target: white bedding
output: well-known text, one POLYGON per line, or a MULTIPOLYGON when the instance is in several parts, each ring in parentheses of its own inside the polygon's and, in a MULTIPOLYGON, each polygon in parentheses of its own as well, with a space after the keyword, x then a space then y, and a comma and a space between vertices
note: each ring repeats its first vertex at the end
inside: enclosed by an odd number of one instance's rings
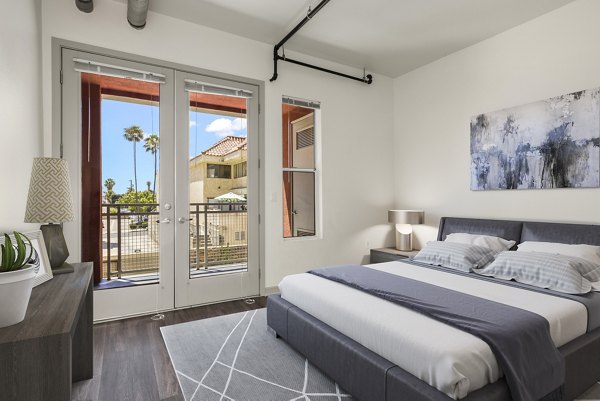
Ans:
MULTIPOLYGON (((502 375, 492 351, 484 341, 474 336, 398 305, 341 284, 309 274, 305 273, 285 277, 279 285, 282 297, 286 300, 441 391, 454 399, 464 398, 467 394, 499 379, 502 375)), ((402 262, 390 262, 364 267, 383 271, 436 285, 516 307, 539 314, 549 321, 551 336, 557 348, 585 333, 587 325, 587 310, 583 305, 575 301, 522 289, 420 267, 402 262)))

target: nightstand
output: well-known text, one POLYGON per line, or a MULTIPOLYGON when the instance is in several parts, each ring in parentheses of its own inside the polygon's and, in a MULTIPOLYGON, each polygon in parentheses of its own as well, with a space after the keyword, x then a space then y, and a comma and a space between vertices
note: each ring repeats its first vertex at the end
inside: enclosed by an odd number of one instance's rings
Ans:
POLYGON ((381 248, 377 249, 370 249, 370 262, 371 264, 387 262, 392 261, 397 261, 408 258, 413 257, 419 252, 418 250, 406 251, 399 251, 394 248, 381 248))

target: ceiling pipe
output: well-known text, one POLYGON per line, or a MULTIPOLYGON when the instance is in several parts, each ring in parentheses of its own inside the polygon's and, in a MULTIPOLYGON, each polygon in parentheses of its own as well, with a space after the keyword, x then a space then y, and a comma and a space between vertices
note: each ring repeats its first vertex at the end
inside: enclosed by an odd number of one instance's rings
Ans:
POLYGON ((292 37, 308 22, 331 0, 323 0, 313 9, 309 8, 307 15, 280 41, 274 46, 273 55, 273 60, 274 64, 273 71, 273 75, 270 80, 270 83, 278 79, 278 61, 282 61, 287 62, 339 76, 368 84, 373 83, 373 78, 371 74, 367 74, 364 72, 362 77, 357 77, 336 71, 311 64, 286 57, 284 50, 283 55, 279 55, 279 51, 285 44, 292 37))
POLYGON ((78 9, 83 12, 87 13, 91 13, 93 10, 93 0, 75 0, 75 3, 78 9))
POLYGON ((149 0, 128 0, 127 15, 127 19, 129 23, 133 28, 138 29, 143 29, 146 25, 148 9, 149 5, 149 0))

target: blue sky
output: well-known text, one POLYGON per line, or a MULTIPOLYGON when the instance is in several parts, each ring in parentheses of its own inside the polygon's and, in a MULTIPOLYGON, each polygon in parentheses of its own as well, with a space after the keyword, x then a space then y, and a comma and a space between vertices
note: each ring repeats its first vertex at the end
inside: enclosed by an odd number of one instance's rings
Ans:
MULTIPOLYGON (((133 144, 123 138, 124 128, 134 125, 140 126, 146 135, 153 133, 159 134, 159 107, 112 100, 102 100, 102 169, 103 181, 109 177, 115 180, 116 184, 114 189, 115 193, 125 193, 134 177, 133 170, 133 144)), ((227 135, 247 136, 246 119, 203 113, 190 112, 190 158, 200 153, 227 135)), ((153 181, 153 156, 143 148, 143 142, 138 142, 136 146, 137 158, 138 190, 146 190, 146 181, 153 181)))

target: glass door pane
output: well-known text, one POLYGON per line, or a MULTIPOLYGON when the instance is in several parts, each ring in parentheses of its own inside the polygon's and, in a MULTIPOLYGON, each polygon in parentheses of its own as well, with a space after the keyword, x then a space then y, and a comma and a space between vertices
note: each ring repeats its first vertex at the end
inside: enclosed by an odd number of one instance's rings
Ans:
MULTIPOLYGON (((159 278, 160 242, 158 193, 160 161, 160 84, 96 74, 81 73, 82 109, 82 132, 85 137, 88 132, 99 137, 99 149, 91 149, 95 141, 89 140, 90 153, 102 155, 100 164, 89 168, 99 168, 101 172, 101 187, 90 193, 101 193, 102 237, 102 270, 101 281, 96 288, 111 288, 156 283, 159 278)), ((88 172, 88 153, 84 152, 83 174, 93 176, 96 171, 88 172)), ((84 193, 84 203, 88 196, 84 193)))
POLYGON ((186 73, 176 73, 176 102, 187 105, 186 110, 177 110, 177 142, 176 181, 178 198, 177 203, 176 252, 176 306, 185 306, 255 295, 259 294, 258 267, 258 171, 251 166, 257 163, 258 113, 256 100, 252 96, 252 86, 186 73))
POLYGON ((246 270, 248 261, 247 238, 248 217, 247 204, 248 188, 247 165, 248 155, 247 132, 247 98, 228 96, 209 93, 189 92, 189 164, 190 232, 189 273, 191 278, 209 274, 216 274, 246 270))

